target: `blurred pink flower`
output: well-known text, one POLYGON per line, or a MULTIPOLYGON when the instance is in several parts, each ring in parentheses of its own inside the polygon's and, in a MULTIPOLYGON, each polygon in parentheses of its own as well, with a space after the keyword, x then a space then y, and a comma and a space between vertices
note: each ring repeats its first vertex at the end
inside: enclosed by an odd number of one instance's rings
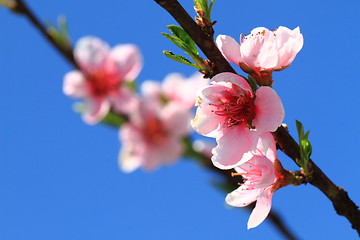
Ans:
POLYGON ((182 156, 183 151, 182 138, 187 135, 189 130, 190 112, 185 110, 175 103, 169 103, 165 105, 159 104, 159 102, 152 98, 145 98, 140 102, 139 107, 130 114, 130 118, 128 122, 122 125, 120 132, 120 140, 123 145, 119 155, 119 164, 121 169, 125 172, 131 172, 142 166, 145 170, 153 170, 160 165, 173 163, 182 156))
POLYGON ((257 150, 253 157, 247 162, 235 168, 237 173, 233 175, 242 175, 244 182, 240 187, 227 195, 226 200, 227 204, 236 207, 244 207, 256 201, 256 205, 252 212, 248 221, 248 229, 255 227, 262 223, 269 213, 271 208, 273 193, 280 187, 275 183, 282 180, 281 175, 277 173, 274 164, 277 158, 275 142, 271 134, 272 133, 264 133, 260 138, 258 143, 257 150))
POLYGON ((298 26, 293 30, 280 26, 277 30, 271 31, 263 27, 259 27, 252 30, 250 35, 240 35, 240 45, 232 37, 225 35, 219 35, 216 40, 218 47, 228 61, 232 62, 240 66, 242 70, 252 75, 256 80, 270 77, 271 81, 271 72, 283 70, 291 64, 297 54, 301 49, 303 45, 303 37, 298 26))
POLYGON ((275 131, 282 122, 284 115, 284 110, 281 100, 272 88, 268 87, 261 87, 254 93, 245 79, 236 74, 230 73, 220 73, 211 79, 211 85, 203 88, 198 94, 196 106, 198 106, 195 117, 190 123, 196 131, 205 136, 216 138, 218 146, 213 149, 212 161, 215 166, 222 169, 230 169, 251 159, 258 140, 258 136, 267 131, 275 131))
POLYGON ((63 90, 66 95, 76 98, 83 98, 85 102, 85 111, 83 115, 84 120, 89 124, 94 124, 102 120, 108 113, 111 109, 119 113, 125 113, 134 108, 137 102, 136 96, 130 89, 125 86, 125 83, 133 81, 138 75, 142 67, 142 58, 138 49, 135 45, 130 44, 118 45, 111 49, 107 44, 98 38, 89 36, 80 39, 77 43, 74 50, 74 55, 76 62, 80 65, 80 70, 75 70, 66 74, 64 78, 63 90))
POLYGON ((204 76, 198 72, 197 72, 188 78, 185 78, 182 74, 178 73, 172 73, 167 75, 164 80, 161 84, 156 81, 144 81, 141 86, 143 94, 148 97, 156 98, 161 101, 175 102, 181 105, 181 107, 185 109, 189 109, 193 108, 195 104, 197 91, 208 84, 210 82, 202 77, 204 76))

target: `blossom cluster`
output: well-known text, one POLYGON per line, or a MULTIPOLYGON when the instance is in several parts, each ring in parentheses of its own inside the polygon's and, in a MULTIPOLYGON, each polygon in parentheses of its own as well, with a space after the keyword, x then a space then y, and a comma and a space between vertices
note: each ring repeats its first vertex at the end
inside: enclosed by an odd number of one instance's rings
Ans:
POLYGON ((120 128, 119 135, 122 146, 119 155, 119 166, 125 172, 131 172, 141 167, 147 170, 153 170, 160 165, 173 163, 183 155, 183 148, 182 139, 189 134, 191 129, 189 124, 197 90, 208 82, 198 72, 188 79, 180 74, 175 73, 167 75, 162 85, 155 81, 144 81, 141 86, 141 94, 135 92, 131 86, 134 81, 138 76, 142 68, 142 57, 138 48, 132 44, 123 44, 110 48, 107 43, 96 37, 87 36, 80 39, 75 46, 74 56, 80 68, 66 74, 64 78, 63 90, 66 95, 84 100, 82 114, 84 121, 89 124, 95 124, 100 122, 111 112, 128 119, 120 128))
POLYGON ((225 72, 216 75, 209 81, 205 80, 199 72, 187 79, 179 74, 169 74, 162 83, 148 80, 141 83, 140 93, 136 93, 133 82, 138 76, 142 68, 142 58, 139 50, 135 45, 129 44, 118 45, 112 48, 97 37, 84 37, 77 42, 74 51, 74 57, 80 68, 65 75, 63 89, 66 95, 84 100, 82 114, 84 121, 89 124, 99 123, 110 114, 115 114, 127 120, 120 127, 119 135, 122 146, 119 155, 119 166, 125 172, 131 172, 140 167, 150 171, 161 165, 173 163, 184 154, 183 140, 191 133, 191 126, 199 134, 216 139, 216 146, 212 148, 210 158, 215 167, 222 169, 234 169, 243 179, 243 183, 235 190, 227 195, 226 201, 230 206, 245 207, 256 200, 256 205, 248 221, 248 228, 256 227, 266 218, 270 211, 273 193, 279 188, 286 185, 280 163, 277 158, 275 141, 272 134, 282 123, 285 114, 281 99, 273 89, 272 72, 282 70, 288 67, 302 47, 303 38, 298 27, 293 30, 281 27, 273 31, 260 27, 254 29, 249 36, 240 35, 240 44, 229 36, 219 35, 216 41, 219 49, 227 60, 239 66, 245 72, 249 74, 248 79, 235 73, 225 72), (194 104, 197 108, 195 117, 192 116, 194 104))
POLYGON ((218 36, 216 41, 221 52, 227 60, 238 65, 245 72, 249 74, 249 80, 234 73, 220 73, 211 79, 211 85, 203 88, 198 94, 196 105, 198 106, 195 118, 191 122, 194 129, 202 135, 215 138, 218 145, 212 150, 212 161, 215 166, 221 169, 235 169, 238 175, 242 176, 244 181, 239 188, 227 195, 226 201, 229 205, 237 207, 245 207, 256 200, 256 205, 248 221, 248 228, 257 227, 266 217, 270 211, 273 193, 279 188, 287 184, 284 180, 283 171, 278 170, 282 168, 277 159, 275 141, 271 134, 281 125, 284 117, 284 109, 280 98, 272 88, 272 72, 283 70, 290 65, 303 45, 303 37, 298 27, 293 30, 281 26, 273 32, 263 27, 253 29, 250 35, 246 36, 241 35, 239 45, 231 36, 222 35, 218 36), (248 82, 254 79, 259 87, 252 88, 248 82))

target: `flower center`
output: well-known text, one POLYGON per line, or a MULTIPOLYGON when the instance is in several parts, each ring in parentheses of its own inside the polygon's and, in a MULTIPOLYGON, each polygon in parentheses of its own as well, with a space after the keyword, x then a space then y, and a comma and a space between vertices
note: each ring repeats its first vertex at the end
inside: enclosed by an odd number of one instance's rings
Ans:
POLYGON ((147 119, 147 123, 144 129, 144 134, 147 141, 154 144, 159 144, 163 142, 165 140, 166 136, 166 131, 163 126, 163 125, 160 120, 155 117, 149 119, 147 119))
POLYGON ((88 82, 88 86, 90 90, 91 93, 95 96, 101 97, 107 95, 111 92, 119 88, 120 81, 118 78, 115 74, 111 74, 101 71, 96 71, 96 72, 88 74, 86 78, 88 82))
POLYGON ((230 127, 241 124, 245 123, 250 128, 256 128, 252 125, 252 121, 255 117, 255 105, 254 103, 255 97, 251 97, 251 95, 246 92, 241 94, 235 95, 227 91, 226 91, 223 97, 218 99, 218 103, 215 104, 211 103, 209 104, 213 106, 217 109, 211 111, 218 115, 224 117, 224 123, 226 127, 230 127))

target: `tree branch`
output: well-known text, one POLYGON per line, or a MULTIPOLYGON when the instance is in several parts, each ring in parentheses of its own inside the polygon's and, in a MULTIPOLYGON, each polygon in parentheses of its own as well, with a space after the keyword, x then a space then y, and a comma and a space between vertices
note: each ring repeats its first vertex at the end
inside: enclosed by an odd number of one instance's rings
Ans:
POLYGON ((215 64, 214 69, 214 76, 218 73, 225 72, 231 72, 236 73, 235 71, 223 56, 219 50, 214 42, 212 37, 203 32, 200 26, 195 22, 181 5, 175 0, 155 0, 157 4, 158 4, 171 14, 174 18, 180 25, 192 38, 196 44, 200 47, 202 51, 211 62, 215 64))
MULTIPOLYGON (((358 207, 349 197, 347 192, 342 188, 335 185, 322 171, 311 159, 310 161, 309 169, 312 172, 310 181, 308 182, 317 188, 326 195, 327 198, 332 202, 337 214, 346 217, 352 225, 352 228, 356 230, 360 236, 360 212, 358 207)), ((296 159, 300 159, 300 153, 299 146, 285 128, 281 126, 273 134, 280 149, 282 151, 288 156, 296 162, 296 159)))
MULTIPOLYGON (((209 36, 205 34, 199 26, 192 19, 179 3, 177 0, 154 0, 158 4, 171 14, 174 18, 181 26, 192 38, 205 55, 215 64, 215 73, 226 72, 231 72, 235 73, 234 69, 229 64, 222 55, 216 46, 213 39, 209 39, 209 36)), ((349 197, 346 191, 334 184, 321 170, 314 162, 310 160, 310 169, 312 169, 312 179, 308 182, 324 193, 333 204, 337 214, 346 217, 352 225, 352 226, 358 233, 360 236, 360 212, 357 206, 349 197)), ((296 159, 300 159, 300 152, 298 144, 286 130, 284 127, 279 127, 279 129, 273 134, 280 149, 283 152, 296 162, 296 159)))
POLYGON ((63 57, 75 68, 79 69, 79 67, 75 60, 72 52, 71 49, 65 49, 58 45, 53 37, 48 33, 46 29, 38 19, 35 14, 34 14, 23 0, 14 0, 15 5, 12 9, 14 12, 25 15, 34 26, 53 47, 59 52, 60 52, 63 57))

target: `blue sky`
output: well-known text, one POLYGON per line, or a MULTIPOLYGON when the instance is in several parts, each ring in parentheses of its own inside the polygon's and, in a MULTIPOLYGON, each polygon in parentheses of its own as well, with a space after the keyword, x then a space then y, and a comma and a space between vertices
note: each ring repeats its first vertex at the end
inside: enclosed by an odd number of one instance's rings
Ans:
MULTIPOLYGON (((182 160, 172 167, 164 167, 150 173, 140 170, 130 174, 121 173, 117 165, 117 157, 120 145, 117 130, 106 126, 89 126, 82 122, 79 115, 73 112, 71 106, 75 102, 62 94, 62 77, 72 68, 39 34, 23 17, 11 13, 5 9, 0 9, 0 82, 0 107, 2 114, 0 120, 0 239, 9 240, 32 239, 40 240, 51 239, 178 239, 261 239, 282 239, 268 220, 254 230, 246 230, 246 223, 249 215, 247 211, 227 208, 224 202, 225 193, 219 191, 210 184, 217 176, 205 171, 191 160, 182 160)), ((284 121, 295 137, 295 119, 302 121, 306 128, 311 130, 310 139, 313 145, 313 159, 336 184, 345 188, 356 203, 360 205, 360 191, 357 178, 360 163, 357 150, 360 116, 358 93, 360 89, 358 69, 360 65, 360 34, 358 30, 360 19, 360 2, 356 0, 342 1, 287 1, 283 0, 225 1, 217 0, 214 7, 213 19, 218 21, 215 27, 216 34, 225 34, 237 38, 240 33, 248 33, 255 27, 262 26, 273 29, 281 25, 291 28, 300 27, 305 39, 304 46, 291 67, 274 75, 274 88, 283 100, 286 116, 284 121)), ((159 33, 167 30, 165 26, 176 22, 153 1, 62 1, 47 1, 33 0, 30 5, 42 20, 56 21, 57 16, 61 14, 67 16, 72 40, 88 35, 98 36, 112 45, 120 43, 134 43, 140 47, 144 57, 144 68, 139 77, 140 82, 147 79, 162 80, 167 73, 180 72, 188 76, 195 70, 169 60, 162 55, 161 50, 171 50, 175 53, 182 53, 159 33)), ((273 201, 273 208, 283 216, 289 226, 300 239, 357 239, 357 235, 345 218, 336 214, 329 200, 319 191, 310 185, 296 187, 289 186, 276 192, 273 201)), ((283 154, 279 158, 289 170, 297 170, 295 164, 283 154)), ((190 0, 183 0, 183 4, 192 12, 190 0)))

